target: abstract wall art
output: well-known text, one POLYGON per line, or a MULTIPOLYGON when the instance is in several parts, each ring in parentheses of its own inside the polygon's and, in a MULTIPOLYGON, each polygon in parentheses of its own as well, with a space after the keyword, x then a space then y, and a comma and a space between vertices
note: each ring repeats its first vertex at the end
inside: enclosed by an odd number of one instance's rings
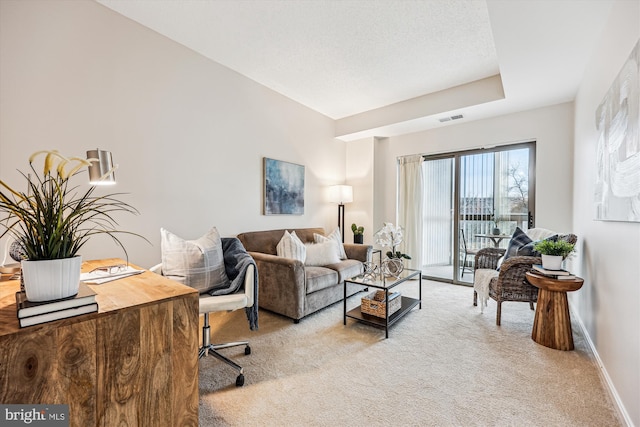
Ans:
POLYGON ((304 214, 304 190, 305 170, 304 166, 278 160, 268 158, 264 158, 264 215, 300 215, 304 214))
POLYGON ((597 144, 596 160, 597 164, 595 186, 595 220, 640 222, 640 133, 639 129, 640 117, 640 41, 639 39, 596 111, 596 126, 599 133, 597 144))

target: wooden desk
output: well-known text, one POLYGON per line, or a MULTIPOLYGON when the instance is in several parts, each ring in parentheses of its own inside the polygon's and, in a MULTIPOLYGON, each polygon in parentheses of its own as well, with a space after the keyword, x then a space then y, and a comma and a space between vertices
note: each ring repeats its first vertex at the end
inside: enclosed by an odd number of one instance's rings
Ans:
POLYGON ((528 282, 539 289, 533 328, 532 333, 532 339, 539 344, 558 350, 573 350, 574 346, 567 296, 567 292, 580 289, 583 283, 583 279, 579 278, 572 280, 557 280, 528 272, 524 274, 528 282))
MULTIPOLYGON (((70 426, 111 426, 118 425, 141 426, 198 426, 198 293, 194 289, 147 271, 141 274, 99 285, 88 285, 97 292, 98 312, 20 329, 16 315, 15 292, 19 290, 19 281, 0 282, 0 402, 6 404, 19 403, 42 404, 69 404, 70 426)), ((89 271, 95 267, 123 263, 120 259, 83 262, 83 271, 89 271)))
POLYGON ((482 238, 490 239, 493 243, 495 248, 498 248, 501 241, 505 239, 509 239, 513 236, 509 235, 499 234, 500 235, 488 234, 476 234, 475 237, 482 238))

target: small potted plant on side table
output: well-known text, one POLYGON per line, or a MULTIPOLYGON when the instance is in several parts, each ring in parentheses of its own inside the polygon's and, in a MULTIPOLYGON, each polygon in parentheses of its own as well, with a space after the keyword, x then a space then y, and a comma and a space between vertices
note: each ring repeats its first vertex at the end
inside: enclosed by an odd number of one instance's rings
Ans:
POLYGON ((351 227, 352 230, 354 235, 354 244, 361 244, 363 243, 363 239, 364 227, 362 226, 357 226, 354 222, 351 227))
POLYGON ((559 240, 555 241, 551 240, 542 240, 534 245, 534 250, 541 254, 543 268, 550 270, 561 270, 562 262, 575 250, 575 245, 563 240, 559 240))

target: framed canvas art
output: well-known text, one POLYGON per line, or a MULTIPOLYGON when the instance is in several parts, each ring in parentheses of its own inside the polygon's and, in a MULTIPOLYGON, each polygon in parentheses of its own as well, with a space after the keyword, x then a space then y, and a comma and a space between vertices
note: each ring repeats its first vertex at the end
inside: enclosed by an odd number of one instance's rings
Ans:
POLYGON ((263 162, 264 176, 264 209, 263 213, 266 215, 300 215, 304 214, 304 192, 305 170, 304 166, 265 157, 263 162))
POLYGON ((595 186, 595 220, 640 222, 640 133, 639 129, 640 115, 640 41, 638 41, 596 111, 596 124, 598 135, 596 158, 597 164, 595 186))

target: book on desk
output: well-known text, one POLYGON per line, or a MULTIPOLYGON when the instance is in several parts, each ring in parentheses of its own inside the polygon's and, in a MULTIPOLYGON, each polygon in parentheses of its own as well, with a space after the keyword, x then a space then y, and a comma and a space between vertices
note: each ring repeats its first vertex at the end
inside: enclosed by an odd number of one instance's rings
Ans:
POLYGON ((540 275, 557 280, 573 280, 577 277, 566 270, 554 270, 546 269, 541 265, 535 263, 532 267, 532 273, 540 275))
POLYGON ((20 327, 24 327, 66 318, 99 311, 96 301, 96 293, 84 283, 80 282, 78 292, 75 296, 59 300, 40 302, 35 302, 27 300, 26 295, 23 291, 16 292, 16 298, 17 316, 19 320, 20 327))

